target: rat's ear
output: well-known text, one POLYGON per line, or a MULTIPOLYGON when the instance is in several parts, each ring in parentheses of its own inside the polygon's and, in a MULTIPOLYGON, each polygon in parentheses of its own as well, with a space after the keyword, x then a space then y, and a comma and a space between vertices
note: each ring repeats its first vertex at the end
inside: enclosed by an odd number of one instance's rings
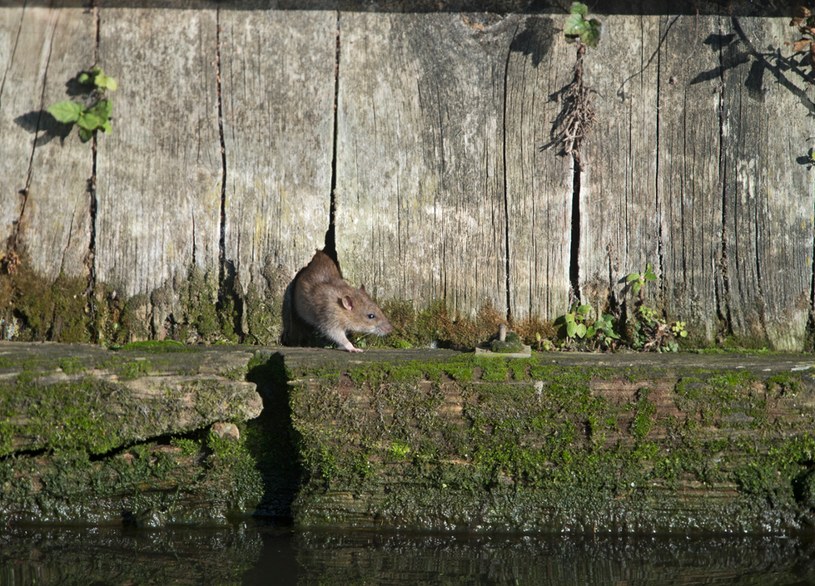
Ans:
POLYGON ((353 301, 350 296, 346 295, 341 298, 342 307, 343 306, 346 310, 350 311, 353 310, 353 301))

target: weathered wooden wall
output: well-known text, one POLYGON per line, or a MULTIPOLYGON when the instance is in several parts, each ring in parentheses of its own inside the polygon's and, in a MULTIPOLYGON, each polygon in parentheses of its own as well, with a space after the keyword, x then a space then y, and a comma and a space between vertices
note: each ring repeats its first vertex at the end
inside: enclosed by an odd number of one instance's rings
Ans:
POLYGON ((585 55, 585 81, 593 89, 596 123, 584 146, 580 173, 555 149, 543 150, 561 105, 550 98, 571 80, 576 49, 562 39, 562 13, 426 11, 337 9, 328 2, 308 10, 281 9, 276 2, 133 2, 111 1, 89 10, 69 0, 0 3, 0 236, 49 282, 64 274, 104 284, 124 297, 143 296, 144 314, 156 336, 183 311, 185 284, 194 267, 204 274, 212 304, 225 293, 268 300, 267 305, 240 304, 242 333, 253 334, 252 311, 278 311, 281 289, 322 243, 333 216, 338 254, 346 277, 380 297, 412 300, 417 307, 442 298, 453 311, 469 315, 486 303, 513 316, 550 319, 567 311, 574 283, 586 300, 599 301, 619 278, 652 262, 660 277, 652 297, 668 314, 708 340, 726 334, 784 349, 803 348, 813 300, 813 173, 803 161, 814 137, 815 85, 806 83, 807 70, 786 60, 795 32, 786 17, 732 16, 716 12, 599 14, 605 25, 600 46, 585 55), (41 111, 65 97, 65 81, 96 61, 119 80, 113 134, 100 136, 96 147, 58 136, 41 111))

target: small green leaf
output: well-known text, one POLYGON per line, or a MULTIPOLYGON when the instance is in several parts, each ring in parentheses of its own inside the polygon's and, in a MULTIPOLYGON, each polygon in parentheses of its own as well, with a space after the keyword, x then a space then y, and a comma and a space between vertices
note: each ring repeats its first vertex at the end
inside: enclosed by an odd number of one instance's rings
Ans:
POLYGON ((101 128, 105 133, 109 133, 112 131, 112 127, 110 122, 109 120, 105 120, 101 128))
POLYGON ((587 331, 587 327, 583 324, 577 324, 576 326, 575 333, 577 337, 581 338, 581 339, 585 337, 587 331))
POLYGON ((93 131, 90 131, 84 128, 79 127, 79 135, 82 142, 87 142, 91 139, 93 135, 93 131))
POLYGON ((70 124, 78 121, 83 111, 83 107, 79 103, 69 100, 56 103, 50 106, 47 111, 59 122, 66 124, 70 124))
POLYGON ((81 72, 77 77, 78 84, 79 83, 83 85, 87 85, 92 83, 92 79, 90 74, 87 72, 81 72))
POLYGON ((599 42, 601 31, 601 24, 597 19, 592 19, 586 23, 585 30, 580 35, 581 41, 586 45, 593 48, 596 47, 599 42))
POLYGON ((103 99, 96 103, 89 111, 94 114, 105 120, 109 119, 112 113, 112 102, 107 99, 103 99))
POLYGON ((639 273, 631 273, 626 276, 626 282, 630 283, 630 282, 638 280, 642 277, 639 273))
POLYGON ((114 91, 118 88, 118 84, 115 78, 108 76, 101 72, 96 75, 94 80, 94 84, 101 89, 106 89, 114 91))
POLYGON ((570 9, 570 13, 573 15, 579 15, 582 17, 588 15, 588 8, 586 4, 579 2, 572 2, 570 9))
POLYGON ((577 330, 577 325, 573 320, 571 321, 566 320, 566 331, 567 335, 570 339, 574 337, 577 330))
POLYGON ((564 28, 564 34, 567 36, 577 37, 582 35, 586 30, 586 22, 581 15, 573 14, 567 18, 564 28))
POLYGON ((90 111, 87 111, 82 113, 76 124, 81 128, 91 132, 100 128, 104 125, 105 120, 96 114, 90 111))

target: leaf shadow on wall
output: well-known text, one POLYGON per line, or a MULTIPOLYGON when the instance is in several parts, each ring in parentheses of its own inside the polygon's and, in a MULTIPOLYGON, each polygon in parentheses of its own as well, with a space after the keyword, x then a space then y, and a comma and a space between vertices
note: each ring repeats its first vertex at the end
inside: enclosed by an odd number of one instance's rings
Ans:
POLYGON ((43 146, 58 138, 61 145, 71 132, 72 125, 60 123, 46 110, 35 110, 19 116, 13 120, 19 126, 30 133, 38 135, 34 143, 35 147, 43 146))

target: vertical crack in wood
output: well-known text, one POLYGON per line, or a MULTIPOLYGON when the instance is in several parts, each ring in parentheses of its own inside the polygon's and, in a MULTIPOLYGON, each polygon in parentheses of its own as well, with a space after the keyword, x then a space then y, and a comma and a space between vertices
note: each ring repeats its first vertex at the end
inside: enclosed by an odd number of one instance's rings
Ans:
POLYGON ((726 131, 725 76, 725 67, 723 51, 723 45, 719 44, 719 78, 720 86, 718 94, 719 102, 719 175, 721 179, 721 255, 718 269, 721 275, 721 290, 719 290, 719 279, 715 279, 716 287, 716 309, 719 320, 722 325, 723 334, 729 337, 733 333, 731 309, 729 300, 730 296, 730 285, 728 271, 727 205, 727 184, 728 180, 727 155, 725 147, 726 131))
POLYGON ((336 191, 337 185, 338 135, 339 101, 340 60, 341 54, 341 13, 338 9, 336 14, 335 47, 334 87, 333 100, 333 125, 332 148, 328 227, 325 235, 324 252, 339 265, 336 248, 336 232, 335 228, 337 199, 336 191))
POLYGON ((581 233, 581 216, 580 203, 582 166, 578 154, 572 154, 572 195, 570 256, 569 275, 572 294, 572 302, 579 302, 581 297, 579 285, 579 253, 581 233))
MULTIPOLYGON (((93 133, 91 143, 92 161, 91 174, 87 184, 87 188, 89 199, 89 217, 90 215, 88 250, 85 262, 88 273, 88 284, 86 294, 87 298, 86 305, 89 318, 88 321, 93 341, 99 341, 99 333, 97 329, 97 313, 94 292, 96 288, 96 238, 98 215, 98 197, 97 186, 98 142, 96 133, 93 133)), ((101 40, 101 15, 98 0, 92 0, 91 5, 95 31, 93 50, 93 61, 95 65, 99 63, 99 52, 101 40)))
POLYGON ((509 323, 512 319, 511 278, 510 235, 510 224, 509 199, 507 173, 508 169, 507 160, 507 140, 509 75, 510 61, 513 47, 520 24, 516 26, 508 47, 503 82, 502 141, 502 168, 504 217, 505 255, 505 282, 506 318, 509 323))
POLYGON ((221 9, 216 7, 216 53, 215 57, 216 75, 216 87, 218 110, 218 132, 219 136, 222 168, 221 175, 219 246, 219 274, 218 279, 219 287, 219 297, 224 297, 224 287, 227 275, 226 242, 226 201, 227 179, 227 161, 224 128, 224 110, 222 84, 221 39, 221 9))
MULTIPOLYGON (((659 280, 659 296, 664 318, 667 318, 667 299, 665 271, 664 237, 663 228, 663 212, 661 204, 660 189, 660 109, 659 105, 661 86, 661 71, 662 59, 661 44, 667 36, 667 30, 666 35, 661 40, 652 59, 656 56, 656 93, 657 99, 655 117, 655 173, 654 177, 655 201, 657 216, 657 247, 659 280)), ((643 42, 645 38, 645 30, 641 27, 643 42)), ((647 65, 643 65, 643 72, 647 65)))

